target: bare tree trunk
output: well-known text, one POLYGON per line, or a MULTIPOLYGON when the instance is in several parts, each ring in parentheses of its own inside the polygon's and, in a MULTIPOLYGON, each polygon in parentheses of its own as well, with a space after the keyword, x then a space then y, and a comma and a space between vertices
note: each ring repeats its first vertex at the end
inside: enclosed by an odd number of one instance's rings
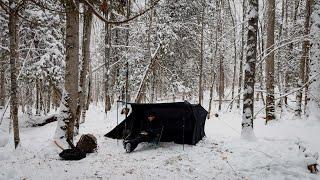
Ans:
MULTIPOLYGON (((304 91, 305 96, 304 107, 304 113, 307 117, 309 115, 307 111, 307 107, 309 99, 308 95, 309 91, 308 93, 309 89, 309 85, 306 85, 305 88, 305 93, 304 91)), ((305 82, 308 82, 309 81, 310 67, 310 58, 308 57, 306 58, 305 67, 306 67, 305 72, 306 70, 305 75, 305 82)), ((309 48, 310 50, 310 46, 309 44, 309 48)))
MULTIPOLYGON (((224 96, 224 71, 223 56, 222 40, 221 40, 217 43, 219 43, 218 49, 219 67, 219 84, 218 88, 219 102, 218 110, 220 111, 222 107, 222 99, 224 96)), ((222 37, 222 11, 223 1, 219 0, 218 5, 218 37, 222 37)))
POLYGON ((74 128, 76 117, 77 106, 78 100, 78 94, 79 86, 78 88, 79 60, 79 11, 78 13, 79 5, 79 1, 68 0, 65 4, 66 18, 66 49, 65 68, 66 70, 65 77, 64 94, 62 98, 61 116, 58 121, 58 125, 56 133, 56 137, 61 139, 65 137, 68 139, 66 140, 73 142, 74 128))
MULTIPOLYGON (((306 53, 307 51, 305 58, 305 82, 307 82, 309 81, 310 67, 310 59, 309 55, 310 47, 310 41, 308 41, 308 44, 306 48, 306 53)), ((310 6, 308 7, 307 8, 307 17, 309 14, 309 17, 308 22, 309 20, 308 27, 308 32, 305 32, 309 34, 310 32, 310 20, 312 12, 313 0, 309 0, 308 2, 307 0, 307 6, 310 6)), ((305 97, 304 108, 304 112, 308 117, 307 108, 308 103, 309 99, 308 94, 309 89, 309 85, 306 85, 305 90, 305 97)))
MULTIPOLYGON (((127 62, 126 63, 126 70, 125 87, 125 101, 126 103, 129 102, 130 101, 128 92, 129 90, 129 66, 128 57, 126 57, 127 62)), ((129 18, 131 13, 131 0, 127 0, 127 10, 126 14, 127 18, 129 18)), ((129 39, 130 34, 129 29, 127 29, 126 34, 126 46, 129 46, 129 39)), ((126 104, 126 108, 127 108, 127 104, 126 104)), ((126 115, 127 117, 127 114, 126 115)))
MULTIPOLYGON (((214 71, 214 66, 213 62, 215 58, 216 60, 218 43, 217 41, 218 37, 218 31, 216 27, 215 29, 215 47, 214 56, 213 53, 213 47, 211 48, 212 54, 210 66, 210 94, 209 105, 207 119, 210 119, 211 115, 212 104, 214 84, 215 84, 215 77, 216 73, 214 71)), ((213 36, 213 30, 212 31, 211 35, 213 36)), ((213 37, 211 38, 213 41, 213 37)))
MULTIPOLYGON (((289 64, 293 58, 293 43, 290 43, 288 46, 288 52, 286 56, 286 58, 289 63, 286 63, 285 78, 285 84, 284 93, 287 94, 289 91, 291 77, 290 77, 292 73, 291 69, 289 68, 289 64)), ((295 28, 296 23, 297 19, 297 16, 300 3, 301 0, 295 0, 294 3, 293 23, 293 27, 291 28, 295 28)), ((284 102, 287 107, 288 104, 288 97, 286 96, 284 98, 284 102)), ((295 34, 290 34, 290 36, 293 36, 295 34)))
MULTIPOLYGON (((5 85, 6 87, 5 78, 5 72, 6 66, 5 68, 6 62, 7 53, 3 51, 1 51, 0 54, 0 109, 4 108, 5 104, 6 92, 6 90, 5 85)), ((5 37, 1 37, 0 40, 0 42, 3 44, 1 45, 5 45, 6 41, 5 42, 5 37)))
MULTIPOLYGON (((110 64, 111 58, 110 60, 111 48, 111 27, 109 24, 105 23, 105 61, 105 79, 104 83, 105 87, 105 115, 111 109, 111 105, 109 91, 109 75, 110 71, 109 66, 110 68, 110 64)), ((106 19, 109 19, 111 9, 107 7, 107 12, 106 10, 105 15, 106 19)), ((110 0, 110 6, 108 7, 112 7, 112 0, 110 0)))
MULTIPOLYGON (((151 61, 152 57, 151 44, 152 43, 151 36, 153 28, 152 29, 153 21, 153 17, 154 11, 152 10, 150 10, 149 16, 147 24, 148 28, 147 39, 146 37, 147 48, 147 52, 145 58, 146 59, 150 61, 151 61)), ((151 68, 150 81, 151 88, 150 89, 150 98, 149 102, 151 103, 154 102, 155 98, 155 88, 156 72, 156 68, 157 68, 155 63, 154 63, 151 68)), ((152 6, 153 4, 153 0, 150 0, 149 2, 149 6, 152 6)), ((145 1, 145 4, 147 4, 147 1, 145 1)))
POLYGON ((49 84, 47 94, 46 109, 46 113, 49 113, 51 109, 51 100, 52 86, 50 82, 49 84))
POLYGON ((254 102, 254 95, 255 73, 255 69, 257 53, 257 43, 258 21, 258 0, 249 0, 248 25, 248 29, 247 44, 248 48, 247 49, 245 74, 244 83, 244 93, 243 108, 242 131, 242 137, 249 138, 253 136, 253 124, 254 102))
MULTIPOLYGON (((283 94, 283 78, 282 74, 283 74, 282 68, 283 70, 282 63, 281 53, 277 52, 276 58, 277 62, 277 84, 279 91, 279 95, 282 96, 283 94)), ((278 42, 280 42, 283 36, 284 32, 284 28, 286 27, 285 14, 287 8, 286 5, 286 0, 282 0, 281 15, 281 21, 279 29, 279 33, 277 38, 278 40, 278 42)), ((283 110, 284 98, 280 98, 278 105, 278 106, 281 110, 281 113, 283 110)), ((285 60, 286 62, 286 59, 285 60)))
MULTIPOLYGON (((144 94, 146 87, 146 82, 147 76, 150 72, 152 69, 152 68, 157 60, 156 54, 150 61, 148 66, 147 67, 145 74, 142 80, 141 81, 140 86, 138 90, 138 92, 135 98, 134 102, 139 103, 141 103, 143 100, 145 95, 144 94)), ((160 50, 159 49, 157 53, 159 53, 160 50)))
POLYGON ((43 86, 43 82, 40 78, 39 83, 39 104, 40 110, 39 108, 40 112, 41 115, 41 111, 42 112, 44 108, 42 107, 44 106, 43 99, 43 94, 44 90, 43 86))
POLYGON ((266 62, 266 88, 267 92, 266 99, 266 124, 268 123, 267 122, 275 119, 275 110, 274 89, 274 50, 273 52, 274 46, 275 23, 275 0, 268 0, 268 8, 267 15, 268 13, 267 32, 267 54, 269 54, 267 57, 266 62), (268 53, 272 51, 270 54, 268 53))
POLYGON ((18 11, 16 6, 15 8, 17 2, 14 0, 10 0, 9 3, 9 21, 8 28, 9 26, 10 55, 10 71, 11 78, 10 76, 11 81, 10 92, 11 97, 10 102, 10 118, 12 122, 13 125, 14 139, 15 148, 17 148, 20 142, 19 132, 18 115, 18 106, 17 101, 18 103, 17 94, 17 71, 16 64, 19 59, 19 54, 18 50, 19 44, 19 39, 18 20, 19 22, 18 15, 18 11))
POLYGON ((98 76, 97 72, 94 76, 94 91, 95 89, 94 94, 94 99, 95 105, 97 105, 99 100, 99 91, 98 80, 98 76))
POLYGON ((28 117, 30 118, 32 114, 32 110, 33 100, 32 96, 33 98, 31 91, 33 90, 31 90, 33 86, 32 84, 27 84, 26 87, 26 109, 28 117))
MULTIPOLYGON (((303 53, 301 58, 300 61, 299 69, 300 69, 299 75, 299 79, 297 84, 298 88, 301 88, 305 82, 306 72, 306 62, 307 60, 310 47, 310 44, 308 40, 304 40, 303 45, 303 53)), ((306 14, 304 26, 304 35, 309 35, 310 29, 310 18, 312 10, 312 6, 313 0, 306 0, 306 14)), ((296 104, 295 115, 301 117, 302 95, 303 90, 301 89, 297 92, 296 99, 296 104)))
POLYGON ((2 55, 0 60, 0 109, 4 107, 5 105, 5 97, 6 93, 5 88, 5 56, 4 54, 0 54, 2 55))
POLYGON ((238 93, 237 108, 240 108, 240 100, 242 96, 241 95, 242 88, 243 74, 243 68, 244 52, 245 40, 244 42, 245 29, 244 24, 246 11, 246 0, 243 0, 242 5, 242 12, 243 14, 242 18, 241 39, 241 48, 240 55, 239 72, 239 78, 238 89, 238 93))
MULTIPOLYGON (((310 31, 311 38, 310 61, 310 77, 314 77, 319 73, 320 69, 320 50, 319 52, 320 46, 320 1, 314 1, 312 17, 311 22, 312 25, 310 31)), ((308 109, 311 116, 315 117, 319 117, 320 113, 320 101, 319 103, 320 95, 320 91, 319 93, 320 86, 320 82, 319 78, 316 78, 311 81, 310 86, 310 97, 310 103, 308 103, 308 109), (309 108, 312 108, 312 112, 311 109, 309 108)))
POLYGON ((151 94, 150 101, 151 103, 155 103, 156 96, 155 96, 156 80, 156 67, 154 67, 156 66, 152 67, 152 72, 151 87, 151 94))
POLYGON ((61 91, 59 91, 59 90, 53 83, 52 88, 52 98, 53 104, 55 108, 56 111, 58 107, 59 107, 62 96, 61 91))
POLYGON ((204 36, 203 38, 204 30, 204 19, 205 9, 205 5, 203 4, 202 14, 201 19, 201 35, 200 39, 201 37, 200 44, 200 60, 199 58, 200 63, 198 64, 200 64, 199 75, 199 81, 198 96, 199 94, 198 99, 198 103, 201 104, 202 104, 203 98, 203 89, 202 85, 203 71, 203 55, 204 51, 203 46, 203 42, 204 36))
POLYGON ((222 108, 222 98, 224 98, 224 89, 225 85, 224 80, 224 62, 223 64, 224 59, 222 54, 221 52, 219 59, 219 105, 218 110, 220 111, 222 108))
MULTIPOLYGON (((232 81, 231 98, 232 100, 234 99, 235 87, 236 75, 237 59, 237 42, 236 44, 237 37, 236 39, 237 35, 237 30, 238 29, 234 28, 233 35, 234 52, 234 57, 233 74, 232 81)), ((230 12, 232 22, 232 26, 234 27, 236 23, 236 21, 232 12, 231 5, 230 1, 228 1, 229 12, 230 12)), ((233 107, 233 101, 232 101, 230 107, 231 110, 233 107)))
MULTIPOLYGON (((259 52, 261 55, 260 54, 260 59, 258 60, 262 61, 263 55, 265 54, 264 51, 264 42, 262 32, 263 32, 262 27, 263 29, 262 25, 259 32, 258 30, 257 41, 258 41, 257 44, 259 52)), ((259 88, 262 89, 263 89, 263 78, 264 80, 263 73, 263 69, 262 65, 259 65, 258 74, 259 84, 259 88)), ((257 97, 261 96, 261 100, 264 106, 265 106, 265 103, 264 96, 263 92, 258 92, 257 95, 257 97)))
POLYGON ((40 114, 40 88, 39 81, 36 77, 36 115, 39 116, 40 114))
POLYGON ((83 111, 85 111, 84 106, 85 106, 86 88, 86 80, 88 72, 90 60, 90 45, 91 39, 92 19, 92 14, 91 9, 90 11, 88 7, 83 7, 85 8, 83 16, 84 17, 83 30, 82 52, 82 61, 80 75, 79 88, 79 92, 78 97, 79 95, 79 103, 77 107, 77 115, 75 123, 76 130, 77 134, 79 130, 81 113, 83 111))
POLYGON ((88 65, 89 71, 88 86, 87 95, 86 93, 86 98, 85 102, 84 109, 82 112, 82 119, 81 123, 84 123, 85 122, 86 114, 86 113, 89 108, 90 102, 91 102, 92 92, 92 72, 90 62, 88 65))

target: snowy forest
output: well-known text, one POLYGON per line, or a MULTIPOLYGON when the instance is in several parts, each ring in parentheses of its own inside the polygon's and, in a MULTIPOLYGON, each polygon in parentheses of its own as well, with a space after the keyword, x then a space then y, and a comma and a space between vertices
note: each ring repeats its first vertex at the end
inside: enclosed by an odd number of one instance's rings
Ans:
MULTIPOLYGON (((0 0, 0 179, 218 179, 319 179, 320 124, 320 0, 111 0, 0 0), (129 153, 125 141, 109 138, 104 135, 137 114, 140 106, 153 108, 152 116, 156 118, 177 121, 175 132, 183 138, 183 142, 162 142, 162 133, 170 131, 162 129, 157 143, 142 141, 136 149, 129 153), (194 107, 203 107, 205 115, 202 126, 204 132, 199 142, 188 144, 185 139, 189 138, 186 120, 196 129, 201 113, 194 107), (93 140, 95 147, 92 153, 84 153, 84 159, 77 161, 62 160, 61 151, 70 150, 83 152, 79 147, 92 145, 85 138, 93 140), (156 108, 165 106, 166 110, 157 112, 156 108), (183 110, 177 108, 183 105, 183 110)), ((148 121, 152 112, 144 110, 148 121)))

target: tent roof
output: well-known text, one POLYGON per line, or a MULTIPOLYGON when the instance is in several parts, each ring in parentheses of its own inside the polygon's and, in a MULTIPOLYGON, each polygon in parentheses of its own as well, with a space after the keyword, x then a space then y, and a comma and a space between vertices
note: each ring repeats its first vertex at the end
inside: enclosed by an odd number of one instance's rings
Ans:
MULTIPOLYGON (((185 102, 163 103, 146 103, 142 104, 140 103, 126 103, 131 105, 132 111, 127 118, 123 121, 115 128, 105 135, 107 137, 121 139, 128 134, 128 129, 137 128, 135 124, 140 124, 135 121, 140 121, 147 116, 145 116, 148 111, 154 111, 164 124, 164 133, 161 141, 173 141, 177 143, 195 144, 205 136, 204 128, 207 112, 201 105, 197 104, 191 104, 186 101, 185 102)), ((118 101, 124 103, 126 102, 118 101)))

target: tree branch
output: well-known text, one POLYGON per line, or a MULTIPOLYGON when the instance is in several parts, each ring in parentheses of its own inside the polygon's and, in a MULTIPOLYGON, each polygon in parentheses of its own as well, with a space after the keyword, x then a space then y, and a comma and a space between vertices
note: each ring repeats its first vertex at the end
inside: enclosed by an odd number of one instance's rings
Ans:
POLYGON ((52 12, 62 14, 67 13, 65 11, 57 10, 51 8, 46 5, 43 4, 45 3, 38 2, 35 0, 28 0, 30 1, 34 4, 40 8, 45 9, 52 12))
POLYGON ((8 15, 9 13, 9 6, 7 5, 2 1, 0 1, 0 6, 8 15))
POLYGON ((94 14, 101 20, 107 24, 123 24, 135 19, 138 17, 143 15, 156 6, 160 0, 157 0, 152 6, 148 8, 136 15, 130 18, 120 21, 110 21, 107 19, 100 13, 96 10, 92 4, 87 1, 89 0, 83 0, 84 3, 92 10, 93 14, 94 14))

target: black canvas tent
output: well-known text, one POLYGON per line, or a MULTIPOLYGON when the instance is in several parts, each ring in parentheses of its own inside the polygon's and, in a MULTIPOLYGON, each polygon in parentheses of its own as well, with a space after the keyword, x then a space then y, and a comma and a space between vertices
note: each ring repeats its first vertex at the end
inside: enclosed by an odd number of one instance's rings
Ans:
POLYGON ((112 130, 105 135, 107 137, 117 139, 121 139, 125 138, 129 134, 132 129, 137 128, 138 121, 146 117, 148 112, 153 112, 162 121, 163 127, 162 135, 160 140, 163 142, 173 142, 181 144, 189 144, 194 145, 200 141, 205 135, 204 129, 206 117, 208 112, 199 104, 191 104, 186 101, 185 102, 169 103, 146 104, 132 103, 127 103, 131 105, 132 111, 125 120, 124 120, 112 130))

